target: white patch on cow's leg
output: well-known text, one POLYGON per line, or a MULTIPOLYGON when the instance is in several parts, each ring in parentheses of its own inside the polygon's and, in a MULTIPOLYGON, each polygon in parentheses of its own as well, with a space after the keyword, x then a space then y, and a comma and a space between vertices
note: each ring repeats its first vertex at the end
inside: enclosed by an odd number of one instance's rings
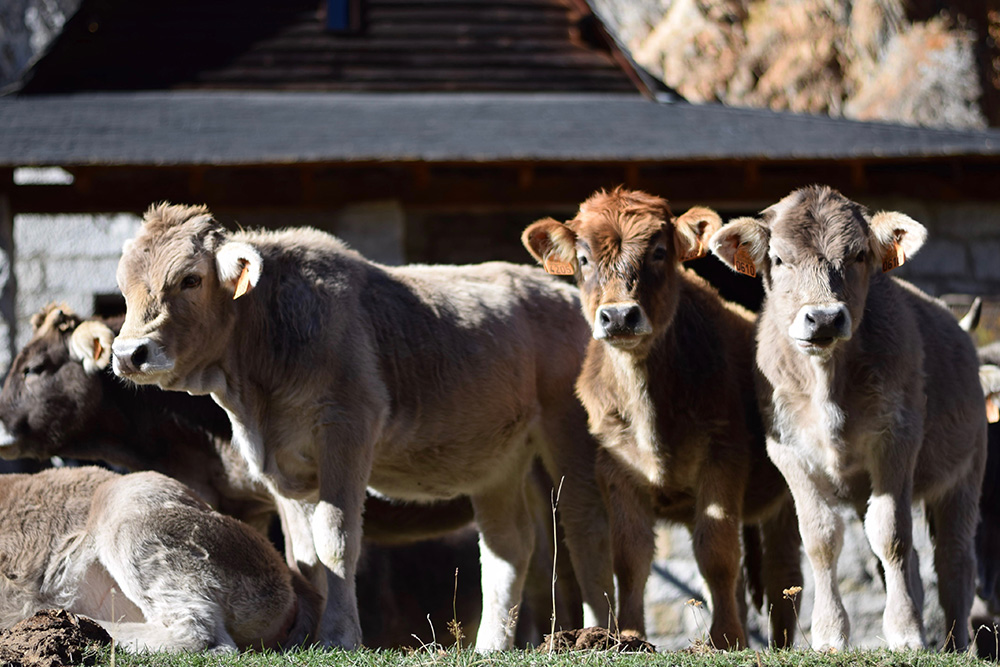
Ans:
POLYGON ((886 588, 886 603, 883 618, 883 629, 889 649, 921 648, 926 645, 921 617, 922 611, 918 606, 910 585, 912 546, 912 517, 909 500, 911 495, 905 492, 900 499, 894 493, 881 493, 870 498, 864 522, 865 531, 872 549, 883 565, 886 588))
POLYGON ((928 505, 934 521, 935 531, 934 561, 939 583, 938 588, 940 604, 945 614, 946 632, 950 633, 948 648, 953 648, 960 651, 965 650, 969 642, 969 615, 975 596, 975 583, 976 561, 974 542, 979 508, 978 504, 979 492, 978 465, 973 467, 966 479, 955 486, 950 493, 928 505))
POLYGON ((847 646, 850 630, 849 620, 839 592, 837 577, 837 563, 843 544, 844 520, 834 508, 835 500, 824 473, 818 471, 811 477, 807 464, 800 458, 798 450, 792 445, 785 445, 768 436, 767 452, 785 478, 792 493, 804 547, 814 574, 815 594, 812 618, 812 648, 819 650, 830 648, 842 650, 847 646))
POLYGON ((476 650, 481 652, 511 648, 513 643, 517 612, 520 604, 526 574, 534 544, 535 530, 530 524, 531 516, 527 506, 523 476, 516 482, 509 480, 505 486, 476 494, 471 498, 480 534, 479 540, 483 602, 481 622, 476 640, 476 650))

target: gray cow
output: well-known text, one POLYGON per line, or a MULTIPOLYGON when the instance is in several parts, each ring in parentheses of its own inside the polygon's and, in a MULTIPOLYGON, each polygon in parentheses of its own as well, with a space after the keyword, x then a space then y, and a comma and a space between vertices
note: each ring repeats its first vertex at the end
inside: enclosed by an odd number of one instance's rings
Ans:
POLYGON ((814 648, 847 646, 850 623, 838 591, 836 566, 843 539, 843 522, 835 507, 844 503, 863 516, 866 535, 885 572, 887 598, 883 622, 884 637, 891 648, 922 647, 926 643, 922 620, 923 591, 912 543, 911 502, 923 499, 933 527, 940 600, 947 619, 950 645, 962 650, 969 643, 969 612, 974 598, 976 565, 974 542, 986 449, 986 426, 975 348, 945 307, 910 285, 883 274, 918 251, 926 236, 924 227, 900 212, 870 212, 826 186, 800 188, 763 212, 760 219, 744 218, 731 222, 712 237, 710 247, 729 266, 741 272, 762 275, 766 297, 757 327, 758 392, 766 425, 768 454, 786 478, 794 498, 803 541, 815 575, 816 589, 813 617, 814 648))
POLYGON ((294 559, 329 596, 319 635, 323 643, 353 648, 361 642, 354 582, 366 485, 392 498, 424 502, 469 495, 481 535, 483 614, 476 643, 479 650, 510 647, 513 636, 512 610, 519 604, 535 536, 524 489, 533 458, 540 456, 555 481, 565 476, 560 515, 590 622, 607 622, 613 589, 608 519, 594 473, 596 446, 587 431, 585 413, 572 393, 589 334, 575 290, 532 268, 500 263, 462 267, 420 266, 392 268, 370 262, 332 236, 312 229, 228 233, 204 208, 162 205, 149 209, 141 233, 125 246, 117 277, 127 305, 126 321, 113 346, 114 371, 135 382, 212 396, 230 415, 234 445, 276 497, 294 559))

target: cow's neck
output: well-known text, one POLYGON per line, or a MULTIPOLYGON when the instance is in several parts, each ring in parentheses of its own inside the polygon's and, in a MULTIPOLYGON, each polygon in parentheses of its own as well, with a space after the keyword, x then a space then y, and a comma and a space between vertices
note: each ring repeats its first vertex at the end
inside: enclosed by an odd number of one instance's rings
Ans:
POLYGON ((657 413, 649 385, 650 378, 648 357, 607 346, 607 352, 613 371, 619 404, 623 412, 622 416, 627 423, 636 447, 631 464, 641 476, 654 486, 662 484, 664 453, 657 422, 657 413))

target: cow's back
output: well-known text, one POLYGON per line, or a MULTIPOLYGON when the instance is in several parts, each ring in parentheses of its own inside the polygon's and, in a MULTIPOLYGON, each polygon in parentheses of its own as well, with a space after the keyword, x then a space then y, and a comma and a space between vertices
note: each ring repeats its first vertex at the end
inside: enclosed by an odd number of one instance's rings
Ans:
POLYGON ((948 486, 957 476, 965 473, 970 465, 981 465, 985 455, 985 423, 976 349, 967 333, 962 330, 944 305, 902 280, 894 279, 895 290, 913 314, 919 330, 923 349, 923 368, 927 401, 924 429, 924 443, 915 472, 914 487, 918 493, 935 496, 934 488, 948 486), (952 476, 941 475, 944 470, 952 470, 952 476))

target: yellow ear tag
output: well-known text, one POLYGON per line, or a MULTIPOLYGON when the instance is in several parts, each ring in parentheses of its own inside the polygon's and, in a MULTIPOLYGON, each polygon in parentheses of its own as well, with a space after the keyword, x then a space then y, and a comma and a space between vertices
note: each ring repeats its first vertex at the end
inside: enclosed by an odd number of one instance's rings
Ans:
POLYGON ((994 394, 986 398, 986 407, 987 421, 992 424, 995 423, 1000 422, 1000 397, 994 394))
POLYGON ((751 277, 756 277, 757 274, 755 265, 753 260, 746 248, 745 244, 741 244, 737 249, 734 255, 733 262, 735 270, 738 272, 751 277))
POLYGON ((546 258, 543 263, 544 268, 547 273, 554 275, 560 275, 567 276, 574 275, 575 272, 571 263, 553 259, 551 258, 546 258))
POLYGON ((707 250, 701 239, 699 237, 696 248, 684 256, 680 258, 681 262, 691 261, 705 256, 707 250))
POLYGON ((233 301, 244 295, 248 292, 250 287, 249 265, 245 263, 243 269, 237 281, 233 297, 233 301))
POLYGON ((93 358, 96 362, 99 359, 103 351, 103 347, 101 344, 100 339, 94 337, 93 346, 93 358))
POLYGON ((902 265, 906 261, 905 252, 897 239, 894 239, 892 248, 888 250, 883 259, 882 267, 884 272, 887 272, 902 265))

